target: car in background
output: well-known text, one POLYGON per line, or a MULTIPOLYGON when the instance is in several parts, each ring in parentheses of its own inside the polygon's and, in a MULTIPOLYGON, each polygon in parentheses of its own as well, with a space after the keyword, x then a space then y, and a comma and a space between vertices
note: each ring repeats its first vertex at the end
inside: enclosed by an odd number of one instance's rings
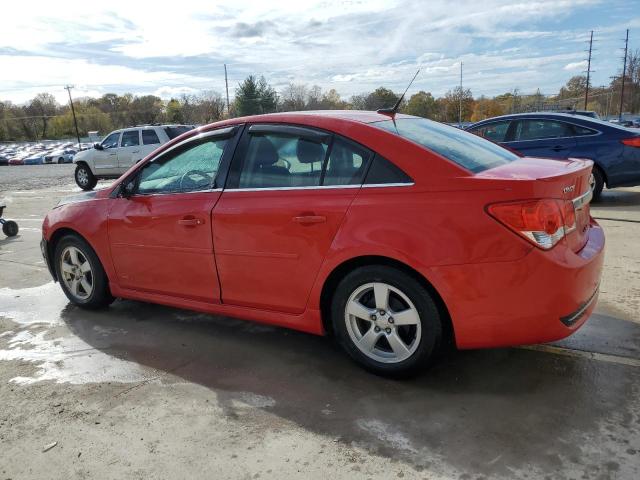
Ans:
POLYGON ((595 200, 599 197, 605 185, 609 188, 640 185, 640 132, 605 121, 578 115, 555 113, 523 113, 496 117, 480 121, 469 127, 467 131, 502 145, 525 156, 559 159, 576 158, 585 158, 594 161, 593 174, 591 183, 595 200))
POLYGON ((83 308, 107 307, 116 296, 248 319, 317 334, 331 333, 350 356, 366 368, 382 375, 402 375, 420 369, 445 344, 465 349, 545 342, 571 335, 585 322, 596 305, 604 255, 604 231, 589 214, 591 160, 555 161, 520 156, 465 131, 419 117, 358 111, 326 111, 271 114, 226 120, 191 131, 157 149, 108 188, 69 197, 48 213, 43 223, 42 251, 49 269, 71 302, 83 308))
POLYGON ((24 158, 23 161, 23 165, 40 165, 44 163, 44 157, 42 153, 32 153, 24 158))
POLYGON ((8 158, 6 156, 0 155, 0 166, 7 166, 8 164, 8 158))
POLYGON ((9 157, 8 164, 9 165, 13 166, 20 165, 24 165, 24 159, 25 157, 21 155, 17 155, 10 158, 9 157))
POLYGON ((65 163, 72 163, 74 155, 78 152, 76 150, 68 148, 67 149, 57 150, 52 151, 44 156, 44 163, 56 163, 60 164, 65 163))
POLYGON ((73 161, 76 165, 74 177, 78 186, 84 190, 92 190, 100 179, 117 178, 150 153, 160 146, 192 129, 189 125, 154 125, 152 126, 143 126, 120 129, 110 133, 100 143, 96 143, 93 148, 79 152, 74 156, 73 161))
POLYGON ((600 116, 595 111, 581 110, 561 110, 554 113, 561 113, 584 116, 597 119, 600 119, 600 116))

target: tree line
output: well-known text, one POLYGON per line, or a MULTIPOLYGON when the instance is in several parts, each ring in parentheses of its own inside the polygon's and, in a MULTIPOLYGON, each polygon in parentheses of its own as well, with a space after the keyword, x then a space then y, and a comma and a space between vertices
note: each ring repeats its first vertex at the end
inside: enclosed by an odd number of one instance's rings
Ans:
MULTIPOLYGON (((399 94, 382 86, 373 91, 352 96, 346 101, 334 88, 324 92, 319 86, 291 83, 279 91, 272 87, 263 76, 251 75, 237 85, 233 102, 228 107, 220 92, 204 91, 198 94, 184 94, 166 101, 154 95, 106 94, 98 98, 78 98, 74 102, 80 136, 86 136, 88 131, 97 131, 103 135, 115 129, 135 125, 159 123, 204 124, 225 118, 282 111, 347 109, 362 110, 373 110, 394 105, 399 98, 399 94)), ((430 92, 420 91, 404 99, 400 107, 401 112, 450 123, 458 121, 460 110, 462 121, 477 121, 494 116, 525 111, 584 108, 583 100, 586 87, 586 77, 579 75, 569 79, 556 95, 546 96, 538 92, 531 95, 522 95, 517 89, 491 98, 484 96, 474 98, 470 89, 455 87, 436 99, 430 92)), ((70 138, 75 136, 72 112, 68 105, 60 105, 50 93, 40 93, 24 105, 16 105, 6 101, 0 101, 0 141, 31 140, 70 138)), ((606 86, 590 86, 588 108, 604 116, 618 114, 622 75, 618 75, 606 86)), ((640 49, 628 56, 623 112, 640 113, 640 49)))

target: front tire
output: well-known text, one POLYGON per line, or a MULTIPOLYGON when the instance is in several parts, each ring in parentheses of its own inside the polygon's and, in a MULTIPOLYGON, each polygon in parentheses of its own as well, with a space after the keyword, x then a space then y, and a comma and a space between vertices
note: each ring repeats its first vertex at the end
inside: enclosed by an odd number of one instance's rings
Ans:
POLYGON ((96 178, 91 171, 89 167, 85 164, 78 164, 75 171, 75 180, 78 186, 82 189, 88 191, 92 190, 96 186, 97 182, 96 178))
POLYGON ((593 195, 592 200, 597 201, 599 200, 604 187, 604 176, 600 168, 594 165, 590 179, 590 187, 592 190, 593 195))
POLYGON ((356 362, 373 373, 385 376, 404 377, 417 372, 427 364, 439 347, 442 335, 441 316, 431 295, 413 276, 392 267, 372 265, 358 268, 350 273, 339 283, 332 301, 331 315, 334 331, 341 346, 356 362))
POLYGON ((59 157, 57 162, 58 164, 62 164, 64 163, 64 159, 63 157, 59 157))
POLYGON ((90 245, 81 238, 75 235, 66 235, 56 245, 54 255, 54 264, 56 275, 65 294, 71 302, 83 308, 94 309, 105 307, 115 300, 110 292, 108 279, 99 259, 90 245))

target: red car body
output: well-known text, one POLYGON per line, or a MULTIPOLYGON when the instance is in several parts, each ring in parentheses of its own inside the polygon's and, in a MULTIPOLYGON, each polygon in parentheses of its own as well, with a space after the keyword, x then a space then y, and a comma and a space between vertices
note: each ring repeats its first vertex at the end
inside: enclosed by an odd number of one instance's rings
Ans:
POLYGON ((123 179, 173 145, 204 132, 233 125, 282 124, 305 126, 342 135, 389 159, 413 179, 412 184, 262 190, 225 189, 176 195, 122 198, 114 194, 120 182, 86 199, 51 210, 43 224, 45 256, 50 257, 52 246, 63 233, 76 232, 92 246, 105 268, 112 295, 268 323, 317 334, 326 332, 324 301, 334 285, 332 278, 344 269, 376 259, 413 270, 427 282, 446 310, 458 348, 492 347, 552 341, 569 335, 585 322, 596 303, 603 262, 604 236, 601 228, 586 211, 579 227, 548 250, 539 248, 507 227, 489 211, 492 204, 530 199, 572 200, 586 193, 592 162, 577 160, 556 161, 525 158, 475 174, 414 142, 376 127, 371 122, 388 121, 388 116, 370 112, 321 112, 274 114, 226 120, 191 131, 158 149, 124 175, 123 179))

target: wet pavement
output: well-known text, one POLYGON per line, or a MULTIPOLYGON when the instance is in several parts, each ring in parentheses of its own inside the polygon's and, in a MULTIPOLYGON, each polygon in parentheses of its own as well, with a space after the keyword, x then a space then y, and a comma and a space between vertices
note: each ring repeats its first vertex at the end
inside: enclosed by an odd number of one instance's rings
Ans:
MULTIPOLYGON (((0 466, 1 478, 92 478, 103 477, 160 478, 212 476, 216 478, 371 478, 640 479, 640 316, 633 307, 638 298, 616 298, 640 287, 640 248, 622 248, 640 229, 636 222, 602 221, 609 237, 603 292, 596 312, 576 335, 555 344, 517 348, 456 352, 445 355, 420 376, 409 381, 393 381, 369 375, 350 362, 329 339, 235 320, 131 301, 116 301, 107 311, 87 312, 69 304, 57 285, 49 280, 36 248, 38 222, 50 202, 73 187, 12 194, 12 207, 27 230, 17 240, 0 240, 0 466), (57 440, 58 445, 44 454, 42 447, 57 440)), ((640 221, 640 189, 629 189, 594 208, 595 215, 640 221)))

